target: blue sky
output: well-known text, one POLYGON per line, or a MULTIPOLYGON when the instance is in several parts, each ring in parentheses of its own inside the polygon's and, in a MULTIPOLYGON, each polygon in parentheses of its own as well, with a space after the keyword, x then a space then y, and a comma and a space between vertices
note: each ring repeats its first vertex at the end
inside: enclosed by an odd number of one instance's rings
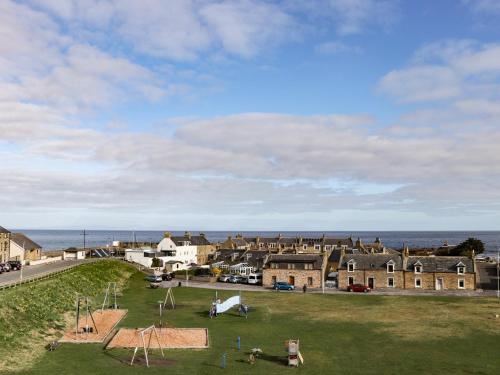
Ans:
POLYGON ((122 0, 6 0, 0 4, 0 155, 4 171, 4 182, 0 187, 0 226, 40 228, 254 230, 409 230, 496 229, 500 218, 500 157, 497 148, 500 141, 500 1, 491 0, 433 1, 318 0, 312 1, 220 0, 122 0))

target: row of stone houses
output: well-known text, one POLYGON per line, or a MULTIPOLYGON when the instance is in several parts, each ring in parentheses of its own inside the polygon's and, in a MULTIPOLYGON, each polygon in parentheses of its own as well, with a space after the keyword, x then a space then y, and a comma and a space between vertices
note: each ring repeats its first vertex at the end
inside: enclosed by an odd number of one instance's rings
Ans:
POLYGON ((373 289, 382 288, 417 289, 427 290, 462 289, 472 290, 476 288, 476 269, 474 259, 461 256, 457 257, 449 256, 410 256, 407 247, 402 254, 343 254, 341 258, 338 273, 339 288, 345 289, 352 284, 364 284, 373 289))
POLYGON ((230 236, 225 241, 217 245, 218 249, 249 250, 256 250, 267 251, 270 253, 315 253, 329 251, 338 248, 352 248, 354 245, 352 238, 335 238, 323 236, 317 238, 295 237, 285 237, 280 234, 275 237, 243 237, 240 233, 234 237, 230 236))
POLYGON ((24 264, 28 261, 40 260, 41 256, 41 251, 42 247, 21 233, 13 233, 6 229, 0 226, 0 264, 10 260, 15 260, 20 261, 24 264))

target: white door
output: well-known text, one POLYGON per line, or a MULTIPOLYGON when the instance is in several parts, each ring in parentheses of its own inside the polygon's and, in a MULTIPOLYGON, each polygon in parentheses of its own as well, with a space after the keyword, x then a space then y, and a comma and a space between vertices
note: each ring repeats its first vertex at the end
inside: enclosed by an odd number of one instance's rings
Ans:
POLYGON ((436 290, 442 290, 443 288, 443 280, 442 278, 438 278, 436 281, 436 290))

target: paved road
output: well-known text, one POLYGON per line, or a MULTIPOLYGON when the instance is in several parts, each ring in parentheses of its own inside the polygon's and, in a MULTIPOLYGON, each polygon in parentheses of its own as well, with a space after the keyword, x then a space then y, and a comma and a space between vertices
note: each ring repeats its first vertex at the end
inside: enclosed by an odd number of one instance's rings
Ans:
MULTIPOLYGON (((208 289, 244 291, 261 292, 292 293, 288 291, 281 291, 277 292, 272 289, 259 286, 244 284, 236 284, 219 282, 215 283, 211 283, 194 281, 188 281, 186 284, 186 279, 178 278, 171 281, 164 281, 159 285, 164 288, 173 287, 177 287, 179 281, 181 282, 183 287, 188 287, 208 289)), ((369 295, 388 295, 411 296, 448 296, 475 297, 496 296, 496 292, 490 291, 482 291, 478 290, 474 291, 470 290, 461 291, 457 290, 447 290, 439 292, 428 290, 420 290, 422 291, 408 289, 404 290, 400 289, 388 289, 380 288, 369 293, 369 295)), ((359 293, 352 293, 334 288, 325 288, 325 294, 361 294, 359 293)), ((307 293, 322 293, 322 289, 308 289, 307 293)), ((298 288, 294 293, 303 293, 302 288, 298 288)))
MULTIPOLYGON (((37 276, 44 273, 57 271, 65 268, 72 265, 84 263, 91 261, 93 261, 89 259, 85 260, 70 260, 58 261, 51 263, 39 265, 29 266, 25 266, 22 271, 22 275, 23 279, 30 277, 37 276)), ((0 275, 0 285, 9 284, 20 280, 21 275, 21 271, 12 271, 6 272, 0 275)))

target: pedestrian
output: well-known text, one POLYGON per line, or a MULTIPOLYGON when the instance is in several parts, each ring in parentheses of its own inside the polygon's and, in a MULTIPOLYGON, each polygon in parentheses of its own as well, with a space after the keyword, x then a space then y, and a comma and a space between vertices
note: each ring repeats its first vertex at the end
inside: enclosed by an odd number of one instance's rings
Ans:
POLYGON ((302 290, 303 288, 303 293, 306 293, 307 289, 306 283, 305 285, 304 283, 302 290))

